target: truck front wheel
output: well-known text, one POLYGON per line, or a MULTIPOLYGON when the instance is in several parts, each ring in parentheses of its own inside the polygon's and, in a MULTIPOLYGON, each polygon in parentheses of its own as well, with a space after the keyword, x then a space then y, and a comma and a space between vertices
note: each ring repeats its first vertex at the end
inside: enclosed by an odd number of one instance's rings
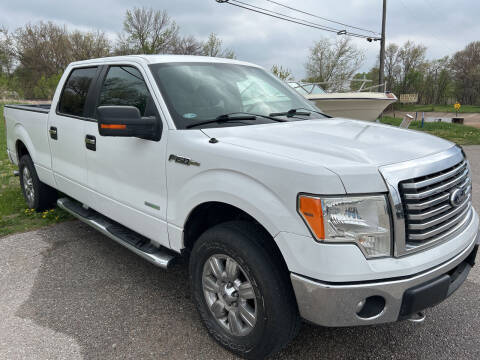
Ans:
POLYGON ((234 221, 218 225, 204 232, 193 247, 190 257, 190 279, 193 296, 203 322, 212 336, 227 349, 243 357, 254 359, 262 358, 280 350, 296 335, 299 327, 299 319, 297 307, 288 278, 278 259, 274 258, 266 245, 268 235, 257 225, 247 222, 234 221))
POLYGON ((54 205, 58 195, 56 190, 41 182, 39 179, 32 160, 28 154, 21 157, 19 164, 19 172, 21 189, 28 207, 37 211, 41 211, 49 208, 54 205))

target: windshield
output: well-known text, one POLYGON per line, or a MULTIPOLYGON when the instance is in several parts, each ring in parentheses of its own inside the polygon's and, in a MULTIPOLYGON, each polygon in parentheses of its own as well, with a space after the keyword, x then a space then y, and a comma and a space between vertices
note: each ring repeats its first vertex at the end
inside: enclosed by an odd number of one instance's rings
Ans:
MULTIPOLYGON (((297 108, 304 108, 314 110, 318 110, 309 102, 284 83, 262 69, 250 66, 224 63, 159 63, 150 66, 177 128, 182 129, 204 121, 215 119, 221 115, 235 113, 247 113, 267 116, 272 113, 285 112, 297 108)), ((223 126, 246 125, 243 123, 230 123, 214 124, 214 126, 223 126)), ((254 121, 247 124, 257 124, 261 121, 254 121)), ((261 122, 272 122, 263 118, 261 122)), ((322 115, 314 114, 318 119, 322 115)))

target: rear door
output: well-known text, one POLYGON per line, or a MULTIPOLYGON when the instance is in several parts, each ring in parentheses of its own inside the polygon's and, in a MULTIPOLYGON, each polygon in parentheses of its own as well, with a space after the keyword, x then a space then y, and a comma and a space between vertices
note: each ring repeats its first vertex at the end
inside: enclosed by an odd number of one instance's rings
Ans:
MULTIPOLYGON (((88 122, 85 126, 85 140, 90 143, 87 151, 88 173, 88 185, 92 191, 91 195, 90 206, 98 211, 164 246, 168 246, 166 219, 166 186, 165 165, 167 136, 164 131, 159 141, 148 140, 134 137, 115 137, 99 136, 98 123, 88 122)), ((143 69, 133 64, 113 65, 103 68, 97 88, 96 107, 104 105, 124 105, 137 107, 143 117, 155 116, 164 130, 165 128, 152 95, 151 86, 148 82, 143 69)))
POLYGON ((80 201, 85 202, 88 197, 87 183, 87 171, 84 124, 93 121, 93 102, 94 98, 93 89, 100 70, 97 66, 90 67, 73 68, 69 74, 57 102, 57 107, 50 112, 48 128, 51 154, 52 154, 52 164, 56 185, 59 190, 80 201))

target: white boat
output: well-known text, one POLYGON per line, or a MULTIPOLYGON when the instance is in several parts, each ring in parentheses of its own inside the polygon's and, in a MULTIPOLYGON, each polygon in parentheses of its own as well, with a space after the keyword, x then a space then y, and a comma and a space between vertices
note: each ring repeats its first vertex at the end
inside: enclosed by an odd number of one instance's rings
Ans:
POLYGON ((309 83, 290 81, 288 84, 309 100, 315 103, 317 107, 330 116, 348 118, 369 121, 375 121, 389 105, 397 101, 397 97, 393 93, 385 92, 367 92, 370 88, 363 88, 366 80, 360 79, 363 83, 358 91, 342 92, 326 92, 320 85, 320 83, 309 83))

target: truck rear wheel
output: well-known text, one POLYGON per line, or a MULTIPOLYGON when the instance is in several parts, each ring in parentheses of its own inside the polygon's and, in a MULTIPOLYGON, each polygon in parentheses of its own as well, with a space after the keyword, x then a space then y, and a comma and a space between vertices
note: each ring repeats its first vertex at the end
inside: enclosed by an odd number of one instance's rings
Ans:
POLYGON ((51 187, 41 182, 39 179, 32 160, 28 154, 21 157, 19 164, 19 172, 21 189, 28 207, 37 211, 41 211, 53 207, 58 196, 57 191, 51 187))
POLYGON ((212 336, 224 347, 241 356, 251 359, 262 358, 280 350, 296 335, 300 324, 297 306, 289 280, 277 259, 272 256, 268 249, 266 235, 259 226, 248 222, 235 221, 221 224, 206 231, 194 245, 190 258, 190 281, 194 299, 203 322, 212 336))

